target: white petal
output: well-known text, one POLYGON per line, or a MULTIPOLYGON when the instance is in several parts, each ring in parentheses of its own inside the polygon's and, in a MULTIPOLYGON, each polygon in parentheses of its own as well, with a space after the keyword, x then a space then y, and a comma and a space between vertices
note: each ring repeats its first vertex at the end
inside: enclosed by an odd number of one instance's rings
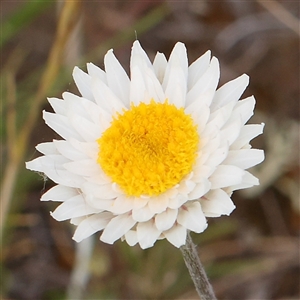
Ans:
POLYGON ((165 72, 167 65, 167 60, 164 54, 157 52, 157 53, 154 59, 153 63, 153 67, 156 75, 160 83, 162 84, 164 78, 165 72))
POLYGON ((149 96, 157 102, 161 102, 161 103, 165 101, 166 97, 164 93, 161 85, 159 81, 154 73, 154 71, 149 68, 146 68, 143 73, 145 82, 149 96))
POLYGON ((210 107, 211 102, 213 98, 215 91, 216 90, 211 89, 209 90, 208 90, 203 93, 199 93, 195 90, 192 91, 194 92, 188 92, 187 95, 186 105, 185 112, 189 114, 193 112, 195 109, 200 110, 201 110, 202 106, 205 106, 210 107))
POLYGON ((46 124, 56 132, 63 138, 65 139, 74 138, 79 140, 82 141, 82 138, 71 126, 68 118, 64 116, 43 111, 43 117, 45 121, 46 124))
MULTIPOLYGON (((229 150, 227 145, 225 146, 219 147, 217 150, 213 151, 209 157, 205 162, 205 165, 208 165, 214 167, 222 163, 228 155, 228 150, 229 150)), ((226 164, 230 164, 228 163, 223 163, 226 164)))
POLYGON ((80 242, 86 238, 103 229, 108 223, 112 217, 112 214, 105 212, 97 214, 88 217, 84 219, 84 220, 80 222, 73 236, 73 240, 77 241, 75 242, 80 242))
POLYGON ((188 78, 188 90, 190 90, 201 76, 203 75, 208 68, 209 66, 211 55, 211 51, 209 50, 206 52, 195 61, 191 64, 188 70, 189 75, 188 78))
POLYGON ((203 178, 201 182, 197 183, 194 189, 188 194, 188 198, 192 200, 197 199, 198 199, 204 195, 206 193, 207 193, 211 186, 211 184, 209 180, 205 178, 203 178))
POLYGON ((177 224, 167 231, 163 232, 164 235, 171 244, 178 248, 186 243, 186 239, 187 231, 184 227, 178 224, 177 224))
POLYGON ((151 220, 147 222, 138 223, 136 230, 137 232, 137 238, 140 245, 142 249, 145 249, 153 246, 156 241, 159 237, 161 233, 161 231, 156 228, 154 224, 153 220, 151 220))
POLYGON ((182 194, 184 195, 189 193, 195 188, 196 184, 196 183, 190 180, 182 180, 179 184, 179 186, 177 188, 178 193, 182 194))
POLYGON ((109 50, 105 56, 104 58, 104 62, 106 74, 108 85, 109 87, 122 102, 124 106, 129 107, 129 86, 130 82, 128 76, 123 68, 119 62, 114 55, 112 50, 109 50))
POLYGON ((223 164, 228 165, 234 165, 242 169, 247 169, 256 165, 260 163, 264 160, 264 152, 263 150, 255 149, 243 149, 239 150, 230 150, 226 159, 223 163, 223 164))
POLYGON ((178 108, 185 106, 187 86, 187 81, 188 65, 185 45, 181 43, 177 43, 174 48, 172 52, 167 66, 163 84, 162 84, 165 91, 166 98, 168 99, 170 104, 174 104, 178 108))
POLYGON ((151 101, 150 95, 147 94, 146 83, 144 82, 142 73, 139 67, 138 66, 134 66, 132 67, 131 68, 131 72, 130 93, 130 100, 133 104, 138 105, 141 101, 147 104, 151 101))
POLYGON ((198 201, 194 201, 196 202, 189 202, 184 205, 179 211, 177 219, 177 222, 184 227, 189 230, 193 231, 197 233, 203 232, 207 227, 207 223, 200 204, 198 201))
MULTIPOLYGON (((204 154, 202 151, 202 149, 195 154, 197 154, 196 161, 195 165, 198 166, 200 166, 204 164, 208 158, 209 156, 209 154, 207 153, 204 154)), ((194 173, 194 168, 193 171, 194 173)))
POLYGON ((79 141, 75 139, 70 138, 68 141, 74 149, 79 150, 77 151, 81 152, 93 160, 96 161, 98 157, 99 147, 97 143, 93 142, 85 142, 79 141))
POLYGON ((231 191, 248 188, 257 185, 259 185, 259 181, 258 178, 257 178, 247 171, 245 171, 245 173, 240 184, 231 186, 230 189, 231 191))
POLYGON ((106 199, 102 197, 102 195, 85 194, 85 200, 88 205, 98 210, 99 211, 109 211, 110 207, 112 207, 114 200, 115 199, 106 199))
POLYGON ((87 216, 82 216, 84 217, 75 217, 70 219, 70 224, 78 226, 81 222, 87 218, 87 216))
POLYGON ((65 114, 68 118, 73 115, 77 115, 87 119, 89 119, 89 114, 85 111, 87 110, 83 109, 82 102, 85 101, 89 102, 92 106, 93 104, 94 103, 86 99, 73 94, 68 92, 64 92, 62 95, 66 106, 66 112, 65 114))
POLYGON ((102 131, 106 130, 110 125, 111 119, 111 115, 95 103, 83 98, 79 98, 80 105, 80 109, 85 112, 86 119, 95 124, 93 125, 99 127, 102 131))
POLYGON ((77 67, 75 67, 73 71, 73 77, 79 91, 83 97, 87 99, 92 100, 94 99, 93 95, 91 91, 91 77, 87 74, 77 67))
POLYGON ((44 143, 38 144, 36 147, 37 150, 41 153, 46 155, 59 154, 55 145, 53 142, 46 142, 44 143))
POLYGON ((185 79, 181 75, 183 74, 180 74, 174 70, 172 75, 170 76, 170 80, 165 91, 166 99, 168 99, 170 104, 174 104, 177 108, 184 107, 186 99, 186 88, 185 83, 186 85, 185 79))
POLYGON ((56 170, 61 170, 62 168, 62 164, 63 164, 70 161, 61 155, 47 155, 45 156, 41 156, 31 161, 26 163, 26 168, 32 170, 40 172, 44 172, 46 174, 47 171, 55 169, 56 170))
POLYGON ((78 115, 73 115, 69 118, 71 124, 76 131, 81 137, 81 139, 87 142, 93 142, 99 138, 103 132, 99 126, 95 126, 95 124, 82 117, 78 115))
POLYGON ((147 205, 149 201, 149 198, 147 198, 135 197, 133 207, 134 210, 137 210, 147 205))
POLYGON ((125 233, 125 239, 129 246, 133 246, 137 244, 138 242, 137 236, 137 232, 133 230, 129 230, 129 231, 125 233))
POLYGON ((137 105, 141 102, 148 104, 152 99, 157 102, 161 102, 161 103, 165 101, 165 96, 162 87, 155 74, 153 70, 146 65, 141 59, 140 57, 136 57, 137 62, 132 63, 131 72, 130 95, 130 101, 137 105))
POLYGON ((167 209, 167 210, 155 216, 155 224, 156 228, 160 231, 164 231, 170 229, 174 224, 176 220, 178 212, 178 209, 167 209))
POLYGON ((212 190, 204 197, 205 198, 200 200, 201 204, 202 210, 207 217, 218 217, 222 215, 230 215, 230 214, 235 208, 235 206, 232 201, 230 197, 221 189, 215 189, 217 190, 212 190))
POLYGON ((185 109, 185 113, 191 115, 194 122, 197 126, 198 127, 197 129, 199 134, 202 132, 209 118, 210 112, 210 110, 208 106, 206 105, 199 105, 198 101, 194 101, 188 108, 185 109))
POLYGON ((148 203, 149 209, 150 209, 152 213, 157 214, 155 213, 160 213, 164 211, 165 211, 168 206, 169 202, 169 198, 164 194, 163 194, 156 197, 152 197, 150 198, 148 203))
POLYGON ((249 83, 249 76, 245 74, 244 74, 239 77, 235 79, 230 81, 217 90, 216 92, 211 106, 212 112, 216 109, 222 107, 230 102, 237 102, 248 85, 249 83))
POLYGON ((187 194, 184 195, 180 194, 179 194, 174 197, 169 199, 169 208, 176 209, 178 208, 187 201, 188 201, 188 197, 187 194))
POLYGON ((238 116, 230 122, 227 122, 225 126, 221 129, 221 137, 223 140, 223 142, 224 144, 226 140, 226 144, 231 145, 238 137, 240 133, 243 123, 240 117, 238 116))
POLYGON ((181 68, 186 77, 188 76, 188 65, 187 52, 186 48, 184 44, 180 42, 177 42, 174 47, 170 55, 168 63, 172 65, 173 61, 173 59, 176 63, 179 61, 181 68))
POLYGON ((132 217, 135 221, 140 222, 144 222, 150 220, 153 216, 154 214, 150 209, 148 205, 146 205, 141 208, 137 209, 134 208, 132 211, 132 217))
POLYGON ((239 149, 243 147, 247 144, 254 138, 263 133, 264 123, 261 124, 248 124, 242 127, 241 131, 238 137, 235 142, 231 145, 231 149, 239 149))
POLYGON ((59 205, 53 213, 51 213, 52 217, 56 219, 57 221, 61 221, 76 217, 85 216, 90 214, 99 212, 99 210, 93 208, 88 205, 82 195, 77 195, 65 201, 60 205, 59 205))
MULTIPOLYGON (((213 96, 212 92, 216 90, 219 81, 220 73, 219 63, 217 59, 218 58, 213 57, 212 59, 209 67, 203 75, 202 78, 201 76, 188 93, 186 106, 190 105, 192 102, 196 100, 199 95, 209 92, 211 96, 213 96)), ((214 98, 212 97, 211 97, 210 101, 214 98)))
MULTIPOLYGON (((194 170, 192 179, 195 183, 199 183, 203 184, 203 180, 210 177, 212 175, 216 168, 211 166, 209 166, 205 164, 197 164, 194 168, 194 170)), ((206 183, 205 185, 207 185, 206 183)))
POLYGON ((80 176, 76 175, 65 170, 53 169, 45 169, 44 173, 53 181, 58 184, 59 184, 75 188, 79 188, 82 184, 84 182, 84 178, 80 176))
POLYGON ((233 119, 236 118, 240 118, 242 122, 242 124, 244 124, 250 119, 253 114, 253 112, 255 105, 255 101, 256 103, 254 96, 252 96, 245 99, 238 101, 235 107, 234 108, 231 118, 233 119))
POLYGON ((232 101, 218 109, 217 109, 213 112, 210 113, 209 120, 208 122, 210 123, 214 123, 217 128, 222 128, 230 118, 232 114, 233 109, 236 104, 232 101))
POLYGON ((119 195, 114 201, 110 210, 112 212, 115 214, 120 214, 125 213, 133 209, 134 203, 134 197, 129 197, 125 195, 119 195))
POLYGON ((99 79, 97 78, 93 78, 92 81, 92 91, 95 98, 97 104, 111 115, 115 115, 116 111, 120 113, 126 108, 123 102, 119 99, 117 97, 115 94, 115 90, 112 90, 99 79))
POLYGON ((138 56, 141 60, 141 63, 146 65, 147 66, 152 68, 152 65, 150 61, 148 56, 144 50, 141 46, 139 42, 139 41, 135 40, 133 44, 131 54, 131 59, 130 64, 131 62, 131 68, 134 64, 135 62, 135 60, 138 56))
POLYGON ((112 184, 104 184, 98 183, 100 184, 94 184, 89 182, 85 182, 82 187, 82 189, 86 194, 90 194, 97 198, 104 199, 112 199, 117 197, 118 195, 119 197, 119 192, 115 191, 113 188, 112 184))
MULTIPOLYGON (((207 143, 212 141, 216 138, 215 143, 218 143, 219 146, 220 142, 220 131, 216 125, 212 123, 207 123, 204 129, 200 135, 200 142, 202 146, 206 146, 207 143)), ((209 149, 211 146, 212 145, 209 145, 209 149)), ((204 150, 203 151, 204 153, 204 150)))
POLYGON ((99 173, 96 174, 91 177, 84 177, 85 181, 93 184, 100 185, 104 185, 109 184, 113 185, 113 183, 110 177, 109 177, 100 169, 99 173))
POLYGON ((98 174, 100 167, 96 162, 91 160, 92 159, 87 159, 83 160, 78 160, 63 164, 64 168, 72 173, 82 176, 95 176, 98 174))
POLYGON ((95 77, 98 78, 106 84, 107 84, 106 75, 106 73, 100 68, 92 63, 87 63, 87 68, 88 72, 91 77, 95 77))
POLYGON ((78 191, 76 189, 60 185, 56 185, 43 194, 41 198, 41 201, 60 201, 62 202, 78 195, 78 191))
POLYGON ((225 165, 219 165, 216 170, 213 174, 209 179, 212 185, 211 184, 211 189, 215 189, 229 186, 238 184, 242 182, 242 178, 244 174, 245 171, 235 166, 225 165))
POLYGON ((123 214, 113 218, 107 225, 104 230, 100 238, 100 240, 104 242, 109 244, 113 244, 114 242, 120 238, 135 225, 136 221, 128 214, 123 214))
POLYGON ((173 188, 171 188, 164 193, 168 198, 169 200, 177 196, 178 194, 178 192, 175 185, 173 188))
POLYGON ((53 143, 57 149, 58 152, 66 158, 70 160, 79 160, 86 159, 87 157, 85 154, 79 151, 73 147, 70 143, 70 142, 63 140, 54 140, 53 143))
POLYGON ((64 100, 56 98, 47 98, 48 101, 52 107, 55 113, 63 115, 66 115, 67 110, 66 108, 66 104, 64 100))
MULTIPOLYGON (((87 125, 93 133, 95 130, 98 134, 107 129, 110 124, 111 119, 111 115, 94 102, 90 101, 86 99, 75 95, 68 92, 64 92, 63 95, 64 101, 66 104, 66 110, 65 114, 69 119, 73 116, 79 117, 85 119, 83 121, 88 124, 84 124, 85 128, 87 125), (93 124, 91 125, 85 121, 88 121, 93 124)), ((72 124, 76 129, 78 126, 77 124, 72 124)), ((79 130, 80 134, 84 129, 79 130)), ((77 120, 78 123, 81 123, 80 120, 77 120)))

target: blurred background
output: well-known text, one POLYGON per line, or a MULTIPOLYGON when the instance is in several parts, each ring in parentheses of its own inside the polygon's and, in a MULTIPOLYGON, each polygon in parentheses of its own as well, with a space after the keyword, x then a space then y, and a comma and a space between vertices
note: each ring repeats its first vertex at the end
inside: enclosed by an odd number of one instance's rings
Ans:
POLYGON ((299 200, 299 20, 300 1, 236 1, 232 0, 212 1, 205 0, 193 1, 40 1, 1 1, 1 182, 1 299, 31 299, 198 299, 179 250, 165 241, 158 241, 152 249, 144 250, 118 241, 112 246, 99 242, 99 234, 76 246, 71 238, 75 228, 67 222, 55 222, 48 213, 55 208, 56 203, 40 203, 39 198, 54 184, 40 174, 27 171, 24 162, 39 156, 34 145, 57 137, 42 121, 42 109, 51 110, 45 97, 60 97, 65 90, 78 94, 71 75, 75 64, 86 71, 86 62, 92 62, 103 68, 103 56, 110 47, 128 72, 131 44, 137 37, 152 60, 157 50, 168 56, 176 41, 182 41, 187 45, 190 64, 208 49, 220 60, 221 70, 220 85, 244 73, 250 74, 250 85, 243 97, 253 95, 257 98, 256 113, 249 123, 266 123, 264 134, 253 141, 253 147, 265 149, 266 161, 251 171, 260 179, 261 186, 233 194, 233 199, 237 207, 230 217, 209 219, 209 228, 202 234, 192 236, 218 299, 281 300, 300 299, 299 226, 300 217, 299 200))

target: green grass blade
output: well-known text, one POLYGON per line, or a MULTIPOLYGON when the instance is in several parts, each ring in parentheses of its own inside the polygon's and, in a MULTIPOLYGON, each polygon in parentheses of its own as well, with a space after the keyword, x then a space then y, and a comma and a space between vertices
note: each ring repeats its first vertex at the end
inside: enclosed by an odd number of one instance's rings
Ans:
POLYGON ((2 23, 1 27, 0 44, 0 48, 5 45, 5 43, 15 35, 21 30, 28 25, 42 12, 53 2, 49 1, 37 0, 35 1, 29 1, 25 3, 7 18, 8 19, 2 23))

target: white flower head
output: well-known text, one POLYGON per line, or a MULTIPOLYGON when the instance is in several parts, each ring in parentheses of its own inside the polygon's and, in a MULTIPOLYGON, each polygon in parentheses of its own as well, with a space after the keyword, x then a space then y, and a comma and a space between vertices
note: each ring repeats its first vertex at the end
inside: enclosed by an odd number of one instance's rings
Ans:
POLYGON ((263 124, 244 125, 253 114, 255 102, 254 96, 239 100, 250 80, 245 74, 217 89, 219 78, 219 63, 215 57, 211 58, 209 50, 189 66, 184 43, 176 43, 168 61, 162 53, 157 53, 153 64, 136 40, 131 48, 130 79, 110 49, 104 57, 105 72, 91 63, 87 64, 87 74, 75 66, 73 77, 82 97, 67 92, 63 94, 63 99, 48 98, 55 113, 43 112, 43 117, 47 125, 61 136, 62 140, 39 144, 36 149, 44 155, 26 163, 28 169, 43 173, 57 184, 43 195, 41 200, 62 202, 51 215, 58 221, 69 220, 77 226, 73 239, 78 242, 101 230, 100 240, 110 244, 121 238, 131 245, 139 244, 143 249, 153 246, 156 240, 165 238, 176 247, 185 244, 187 230, 199 233, 207 228, 206 217, 216 217, 230 214, 235 207, 230 197, 233 191, 258 185, 258 179, 245 170, 263 161, 264 155, 262 150, 252 149, 249 142, 263 132, 263 124))

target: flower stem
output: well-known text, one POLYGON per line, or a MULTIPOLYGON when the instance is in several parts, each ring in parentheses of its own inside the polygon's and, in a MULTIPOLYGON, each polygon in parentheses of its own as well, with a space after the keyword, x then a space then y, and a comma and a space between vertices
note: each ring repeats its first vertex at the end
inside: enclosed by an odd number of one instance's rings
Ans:
POLYGON ((216 297, 212 288, 208 280, 207 276, 203 267, 201 263, 195 246, 193 242, 189 232, 187 234, 186 244, 180 247, 181 252, 182 252, 185 263, 188 269, 195 286, 198 294, 201 300, 216 300, 216 297))

